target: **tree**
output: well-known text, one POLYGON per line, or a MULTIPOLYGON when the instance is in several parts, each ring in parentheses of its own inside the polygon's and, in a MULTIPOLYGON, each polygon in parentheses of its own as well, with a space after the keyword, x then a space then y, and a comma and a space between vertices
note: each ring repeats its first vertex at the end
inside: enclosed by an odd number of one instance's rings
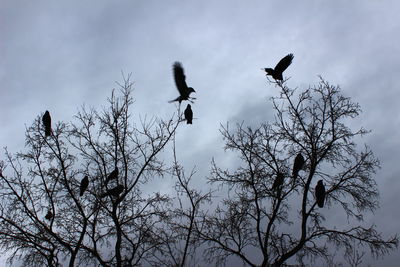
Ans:
POLYGON ((190 266, 208 261, 215 265, 224 264, 229 257, 237 257, 250 266, 285 266, 294 261, 300 263, 321 258, 333 265, 333 246, 344 249, 346 260, 354 266, 360 265, 364 253, 360 248, 368 246, 374 256, 384 255, 399 245, 397 235, 385 240, 374 226, 363 226, 363 215, 378 208, 378 194, 374 178, 379 162, 368 147, 358 150, 355 140, 369 132, 363 129, 353 131, 346 124, 361 112, 360 106, 341 94, 339 87, 330 85, 322 79, 317 86, 298 93, 286 86, 286 81, 274 82, 280 90, 280 95, 271 99, 276 115, 274 123, 261 123, 259 127, 253 128, 238 124, 234 132, 227 126, 220 128, 226 143, 225 148, 238 153, 242 166, 233 171, 224 170, 213 161, 209 179, 214 191, 203 192, 192 186, 192 181, 197 174, 194 167, 189 173, 180 165, 175 144, 178 127, 183 121, 184 113, 177 106, 177 115, 165 120, 156 118, 142 120, 136 125, 131 117, 130 108, 133 104, 132 85, 128 76, 118 90, 113 90, 107 107, 100 111, 83 107, 71 123, 59 122, 53 125, 51 135, 47 136, 40 115, 26 131, 26 145, 25 150, 13 155, 5 149, 5 158, 0 164, 0 245, 3 250, 11 252, 10 263, 19 258, 25 266, 128 266, 190 266), (351 223, 332 225, 329 210, 342 208, 351 223), (174 179, 173 193, 165 193, 151 186, 167 176, 174 179), (229 192, 220 203, 213 193, 220 188, 213 185, 227 186, 229 192), (321 207, 317 206, 314 187, 320 179, 325 190, 320 190, 321 207), (203 251, 204 258, 199 258, 199 251, 203 251), (214 211, 211 204, 218 204, 214 211))
POLYGON ((50 137, 45 137, 39 116, 26 131, 26 151, 13 155, 6 150, 5 158, 0 167, 0 244, 3 250, 12 252, 9 261, 20 259, 25 266, 56 266, 67 264, 71 266, 83 265, 104 266, 133 266, 169 262, 171 253, 180 257, 176 259, 176 265, 183 266, 187 260, 189 252, 194 250, 192 234, 195 217, 202 201, 208 197, 189 187, 189 178, 185 178, 176 159, 171 166, 167 166, 161 154, 168 145, 174 141, 176 131, 182 120, 182 113, 167 120, 157 119, 143 119, 139 125, 134 124, 130 114, 130 108, 133 104, 132 93, 132 84, 128 76, 120 87, 117 97, 114 89, 108 101, 109 107, 103 108, 101 112, 83 107, 71 124, 57 122, 50 137), (191 205, 188 209, 175 205, 169 195, 158 192, 144 192, 144 186, 167 175, 177 177, 178 202, 189 197, 191 205), (85 192, 80 196, 81 181, 86 175, 90 182, 85 192), (175 231, 187 219, 190 226, 175 231), (168 248, 178 243, 173 252, 168 253, 168 248), (188 218, 177 217, 180 213, 183 217, 188 213, 188 218))
POLYGON ((351 120, 361 113, 360 106, 341 94, 339 86, 333 86, 321 78, 318 85, 300 92, 287 87, 285 81, 275 83, 280 90, 280 95, 271 99, 276 114, 274 123, 262 123, 258 128, 246 127, 241 123, 232 131, 227 124, 220 129, 225 141, 225 149, 236 152, 242 164, 233 171, 221 169, 213 159, 210 183, 224 186, 228 189, 228 193, 214 213, 203 217, 205 227, 198 233, 207 244, 206 253, 211 261, 223 264, 230 257, 236 257, 248 266, 287 266, 289 261, 296 261, 302 265, 306 259, 313 261, 318 258, 332 259, 332 246, 344 249, 346 256, 354 252, 354 242, 370 249, 373 256, 384 255, 399 245, 397 235, 384 240, 374 225, 370 226, 363 226, 363 215, 378 208, 378 193, 374 175, 380 163, 368 147, 359 151, 354 140, 368 133, 365 129, 353 130, 346 125, 351 120), (325 209, 343 209, 352 224, 342 223, 332 228, 330 221, 332 217, 325 209), (326 189, 325 198, 326 204, 323 209, 317 207, 314 188, 318 180, 323 180, 326 189), (305 156, 305 165, 296 178, 291 175, 294 158, 299 153, 305 156), (279 174, 284 174, 284 181, 277 191, 272 185, 279 174))

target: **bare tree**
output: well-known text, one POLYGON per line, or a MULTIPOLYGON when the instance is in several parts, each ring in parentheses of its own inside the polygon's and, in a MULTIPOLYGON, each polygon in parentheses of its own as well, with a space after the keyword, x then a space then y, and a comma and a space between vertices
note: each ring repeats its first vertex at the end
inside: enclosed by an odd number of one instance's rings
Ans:
POLYGON ((194 167, 188 176, 186 175, 183 166, 180 165, 177 159, 175 142, 174 138, 173 145, 173 165, 171 169, 171 174, 176 178, 175 189, 176 194, 174 207, 164 225, 164 229, 160 231, 161 239, 168 240, 163 246, 160 246, 158 251, 154 254, 155 258, 152 262, 152 266, 177 266, 181 267, 188 266, 200 266, 205 263, 199 256, 198 250, 201 245, 202 241, 199 237, 196 230, 203 228, 202 219, 205 215, 203 208, 203 204, 210 202, 211 196, 211 192, 204 193, 200 190, 192 187, 191 182, 196 173, 194 167))
POLYGON ((200 203, 207 195, 202 196, 189 188, 189 178, 185 178, 176 160, 174 166, 178 183, 178 192, 184 191, 191 203, 188 215, 182 206, 174 206, 171 196, 157 192, 143 192, 145 185, 166 175, 171 175, 172 167, 166 165, 161 153, 174 140, 177 127, 182 121, 182 114, 167 120, 155 119, 143 119, 139 125, 134 124, 130 114, 130 108, 133 104, 132 93, 132 84, 128 77, 117 92, 113 90, 108 107, 99 112, 93 109, 82 108, 72 123, 57 123, 50 136, 46 138, 39 116, 26 131, 26 151, 18 153, 14 156, 6 150, 6 156, 0 167, 0 244, 3 250, 11 251, 10 262, 17 259, 22 260, 24 266, 58 266, 66 263, 70 266, 84 265, 107 266, 135 266, 170 261, 170 254, 159 254, 173 243, 184 244, 183 254, 175 251, 181 257, 174 262, 180 266, 184 266, 193 243, 192 233, 194 220, 199 208, 200 203), (172 225, 179 226, 180 221, 188 222, 180 236, 171 228, 167 236, 165 229, 172 225), (80 182, 86 175, 89 179, 88 189, 80 197, 80 182), (176 216, 188 216, 183 218, 176 216))
POLYGON ((280 97, 271 98, 277 118, 273 124, 263 123, 256 129, 239 124, 233 132, 228 125, 220 130, 226 142, 225 148, 238 153, 242 165, 232 172, 220 168, 213 160, 210 181, 213 185, 227 186, 228 194, 213 211, 203 204, 213 204, 212 192, 199 190, 191 184, 196 174, 195 168, 188 174, 179 163, 175 143, 175 134, 184 117, 179 105, 178 115, 166 120, 158 119, 143 119, 136 125, 131 117, 132 85, 128 76, 108 100, 108 107, 100 111, 83 107, 72 123, 58 122, 47 132, 39 116, 26 131, 26 149, 14 155, 5 150, 5 158, 0 164, 0 247, 11 254, 9 261, 22 260, 24 266, 129 266, 193 266, 208 261, 215 265, 223 264, 231 257, 236 257, 248 266, 287 266, 296 261, 300 267, 304 262, 321 258, 334 267, 332 248, 336 246, 344 250, 348 261, 355 266, 359 265, 364 254, 357 246, 369 247, 374 256, 384 255, 399 245, 397 235, 385 240, 374 226, 363 226, 363 215, 378 208, 378 195, 374 174, 380 164, 368 147, 360 150, 356 147, 355 139, 369 132, 363 129, 353 130, 345 125, 361 112, 360 107, 342 95, 338 87, 332 86, 322 79, 317 86, 299 93, 287 87, 285 81, 275 83, 280 90, 280 97), (156 189, 148 190, 148 186, 167 177, 174 179, 175 187, 167 193, 156 189), (346 224, 332 225, 329 210, 340 210, 347 216, 346 224), (319 180, 318 206, 314 196, 316 184, 319 180), (168 146, 172 152, 172 163, 168 163, 168 146), (206 257, 198 258, 199 251, 203 251, 206 257), (292 165, 297 157, 294 172, 292 165))
POLYGON ((368 133, 365 129, 353 130, 346 125, 361 112, 360 106, 341 94, 340 87, 330 85, 321 78, 317 86, 299 92, 287 87, 285 82, 274 83, 280 90, 280 95, 271 99, 276 113, 274 124, 262 123, 256 129, 239 124, 233 132, 228 125, 220 129, 226 143, 224 149, 236 152, 242 164, 233 171, 221 169, 214 161, 209 182, 227 187, 229 193, 213 214, 204 217, 205 226, 199 233, 202 239, 208 242, 207 257, 213 263, 224 264, 229 257, 235 257, 250 266, 286 266, 290 262, 296 262, 302 266, 306 260, 331 259, 333 246, 345 248, 347 254, 352 253, 355 240, 361 246, 368 247, 374 256, 384 255, 399 245, 397 235, 384 240, 374 225, 364 226, 363 215, 378 208, 378 193, 374 175, 380 163, 367 146, 360 150, 356 146, 355 139, 368 133), (314 188, 318 180, 322 180, 325 187, 325 205, 322 209, 317 206, 314 188), (305 157, 305 164, 296 179, 292 175, 293 158, 300 153, 305 157), (335 220, 329 210, 341 210, 348 216, 346 221, 333 226, 330 220, 335 220), (283 184, 277 183, 273 186, 276 177, 284 174, 283 184))

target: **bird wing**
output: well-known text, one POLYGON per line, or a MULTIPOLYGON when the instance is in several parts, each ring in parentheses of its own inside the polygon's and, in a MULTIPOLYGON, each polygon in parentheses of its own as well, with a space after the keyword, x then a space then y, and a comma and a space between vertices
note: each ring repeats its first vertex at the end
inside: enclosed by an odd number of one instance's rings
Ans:
POLYGON ((184 70, 181 63, 179 62, 175 62, 173 65, 173 70, 175 83, 180 95, 186 95, 187 93, 188 88, 185 80, 184 70))
POLYGON ((187 106, 187 107, 184 112, 185 116, 188 117, 193 115, 193 113, 190 107, 191 106, 187 106))
POLYGON ((294 57, 293 54, 288 54, 288 55, 281 59, 275 67, 274 71, 281 73, 288 68, 289 65, 291 64, 294 57))

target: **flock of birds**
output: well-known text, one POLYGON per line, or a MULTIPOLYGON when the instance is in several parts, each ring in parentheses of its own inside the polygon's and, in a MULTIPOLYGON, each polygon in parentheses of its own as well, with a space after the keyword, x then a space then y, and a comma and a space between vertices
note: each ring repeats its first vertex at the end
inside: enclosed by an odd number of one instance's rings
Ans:
MULTIPOLYGON (((169 101, 170 103, 178 101, 180 106, 182 101, 188 101, 192 103, 197 98, 190 97, 191 93, 196 92, 193 88, 188 86, 186 82, 186 77, 184 73, 184 68, 180 62, 175 62, 173 65, 173 74, 176 87, 179 93, 179 96, 173 100, 169 101)), ((293 54, 289 54, 282 58, 274 68, 264 68, 261 70, 265 71, 266 75, 269 75, 278 82, 283 81, 283 73, 289 66, 294 58, 293 54)), ((117 185, 101 194, 100 199, 109 196, 118 197, 125 189, 123 185, 118 184, 118 168, 116 167, 108 176, 105 182, 106 187, 111 180, 117 180, 117 185)), ((316 202, 319 207, 323 208, 325 200, 325 188, 322 180, 319 180, 315 188, 315 192, 316 202)), ((292 173, 293 181, 297 178, 299 171, 304 167, 305 159, 300 152, 295 158, 292 173)), ((47 109, 42 118, 42 122, 44 126, 45 133, 45 137, 51 136, 52 131, 51 128, 51 117, 49 111, 47 109)), ((278 194, 280 194, 282 186, 284 182, 284 173, 278 173, 270 190, 277 190, 278 194)), ((188 124, 192 124, 193 116, 193 112, 189 103, 184 111, 184 117, 187 123, 188 124)), ((89 179, 87 175, 81 180, 80 187, 80 196, 83 196, 89 185, 89 179)), ((50 209, 44 218, 50 220, 53 216, 50 209)))

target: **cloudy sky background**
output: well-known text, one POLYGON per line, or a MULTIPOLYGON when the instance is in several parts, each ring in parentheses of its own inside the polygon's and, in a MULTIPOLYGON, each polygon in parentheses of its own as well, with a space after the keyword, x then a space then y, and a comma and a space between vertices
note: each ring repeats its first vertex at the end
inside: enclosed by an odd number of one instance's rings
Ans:
MULTIPOLYGON (((104 106, 116 81, 122 81, 121 71, 131 74, 134 81, 135 115, 168 117, 175 112, 175 105, 166 103, 177 96, 171 70, 172 63, 177 60, 183 62, 189 86, 195 87, 197 100, 193 107, 195 121, 192 127, 181 127, 178 136, 178 152, 181 158, 195 159, 200 184, 209 172, 212 155, 226 166, 230 164, 223 153, 219 127, 220 123, 245 121, 253 125, 274 118, 268 98, 277 95, 277 89, 268 84, 260 68, 274 66, 285 54, 294 53, 295 59, 284 75, 291 77, 288 86, 304 88, 319 81, 317 75, 321 75, 332 84, 339 84, 345 94, 360 104, 364 112, 353 123, 354 128, 362 126, 373 131, 361 140, 370 146, 382 163, 382 168, 376 176, 381 196, 381 209, 367 217, 366 225, 376 223, 385 236, 400 232, 399 191, 400 154, 399 147, 400 112, 398 82, 400 66, 400 21, 399 17, 400 5, 397 1, 127 1, 24 1, 0 0, 0 145, 14 152, 23 149, 25 127, 30 125, 36 117, 48 109, 54 121, 71 121, 82 104, 98 108, 104 106)), ((373 266, 398 266, 400 254, 396 251, 379 261, 367 260, 373 266)), ((193 160, 183 161, 189 169, 193 167, 193 160)))

